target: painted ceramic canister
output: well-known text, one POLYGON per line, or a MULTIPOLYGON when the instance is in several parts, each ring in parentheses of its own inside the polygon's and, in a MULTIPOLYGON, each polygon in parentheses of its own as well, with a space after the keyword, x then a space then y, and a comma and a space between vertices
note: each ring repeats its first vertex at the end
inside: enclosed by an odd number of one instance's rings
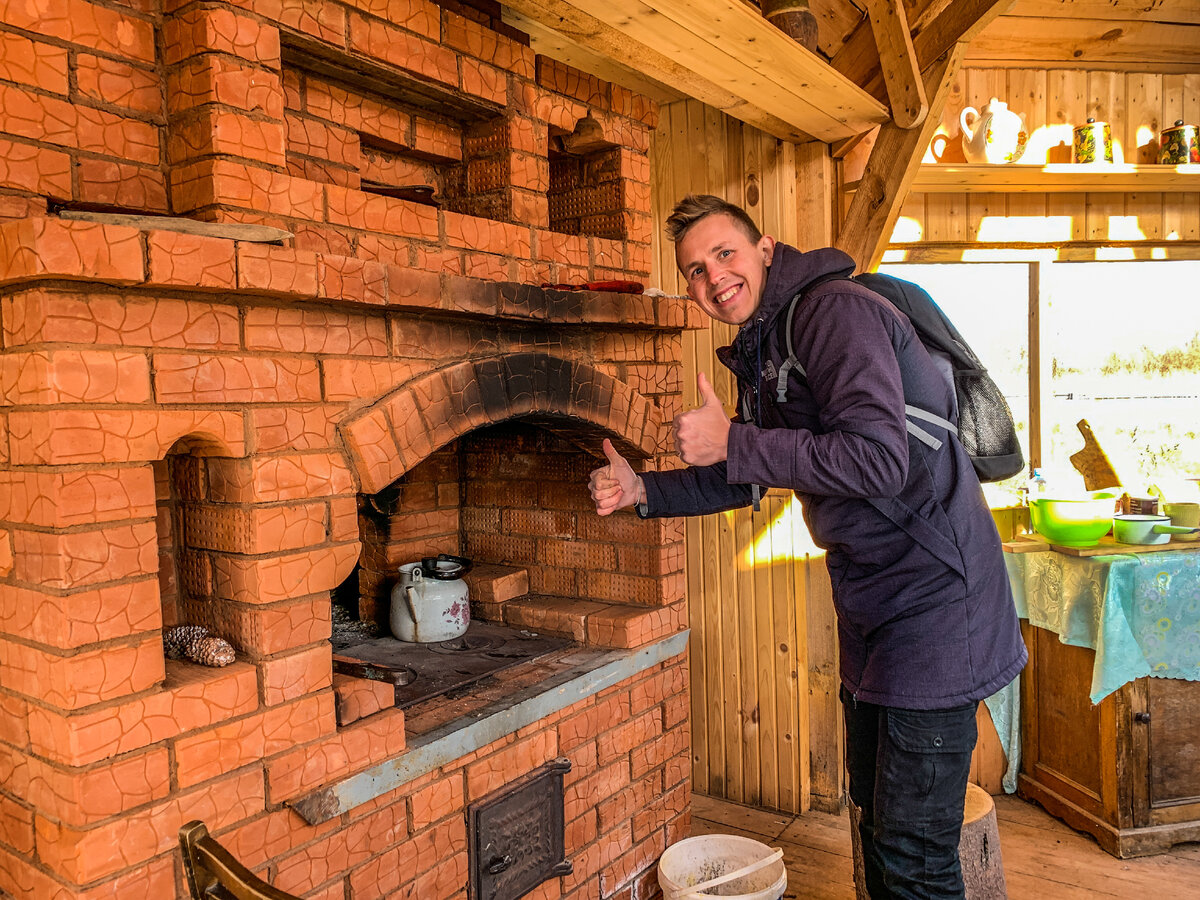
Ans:
POLYGON ((1073 131, 1073 162, 1080 163, 1113 162, 1113 150, 1110 125, 1106 122, 1099 122, 1089 117, 1087 124, 1075 127, 1073 131))
POLYGON ((1159 163, 1164 164, 1177 165, 1191 163, 1200 163, 1200 127, 1193 125, 1185 125, 1183 120, 1177 120, 1172 128, 1165 129, 1161 135, 1159 163))

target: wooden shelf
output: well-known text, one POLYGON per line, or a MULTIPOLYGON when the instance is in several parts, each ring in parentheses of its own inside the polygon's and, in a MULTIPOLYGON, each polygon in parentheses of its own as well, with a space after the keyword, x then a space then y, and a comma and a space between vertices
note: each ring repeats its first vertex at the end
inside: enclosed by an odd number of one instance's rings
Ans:
POLYGON ((681 95, 694 98, 779 138, 792 141, 815 139, 830 142, 859 135, 890 119, 887 107, 820 58, 799 45, 740 0, 607 0, 603 4, 584 0, 505 0, 506 21, 531 33, 534 49, 554 58, 569 51, 573 56, 563 61, 636 90, 649 79, 681 95))
POLYGON ((1200 165, 1182 165, 1050 164, 1042 166, 1017 164, 1005 165, 977 164, 928 164, 921 166, 910 188, 912 192, 937 193, 955 193, 970 190, 993 192, 1026 192, 1047 193, 1200 191, 1200 165))

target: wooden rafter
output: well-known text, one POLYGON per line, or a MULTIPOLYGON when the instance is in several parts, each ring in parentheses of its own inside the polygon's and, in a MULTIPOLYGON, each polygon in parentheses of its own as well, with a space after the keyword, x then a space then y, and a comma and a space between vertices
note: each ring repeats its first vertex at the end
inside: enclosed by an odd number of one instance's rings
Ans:
MULTIPOLYGON (((922 25, 912 38, 918 67, 924 74, 932 63, 960 42, 968 42, 1003 12, 1013 0, 932 0, 918 5, 911 18, 922 25)), ((831 63, 834 68, 876 97, 882 97, 886 94, 877 48, 870 21, 864 21, 851 35, 831 63)))
POLYGON ((879 50, 880 64, 894 123, 903 128, 911 128, 921 124, 929 110, 902 0, 867 0, 869 18, 875 42, 879 50))
POLYGON ((869 271, 877 267, 899 214, 899 210, 920 165, 921 152, 928 143, 939 122, 940 114, 950 87, 963 61, 966 45, 961 42, 923 72, 926 93, 930 100, 930 113, 920 127, 904 129, 893 123, 882 125, 835 244, 855 259, 860 271, 869 271))

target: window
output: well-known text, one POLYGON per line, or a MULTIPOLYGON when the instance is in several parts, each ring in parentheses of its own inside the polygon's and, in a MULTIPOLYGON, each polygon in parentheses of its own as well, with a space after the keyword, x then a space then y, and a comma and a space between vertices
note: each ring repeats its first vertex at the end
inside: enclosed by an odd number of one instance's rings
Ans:
MULTIPOLYGON (((1084 484, 1068 458, 1084 445, 1077 423, 1086 418, 1126 489, 1139 492, 1155 486, 1170 497, 1195 496, 1200 475, 1200 309, 1193 286, 1200 281, 1200 261, 1148 261, 1140 262, 1083 262, 888 264, 879 269, 925 286, 978 354, 1009 401, 1027 459, 1046 472, 1052 489, 1081 490, 1084 484), (1030 396, 1030 365, 1041 374, 1039 397, 1030 396)), ((1024 474, 1007 482, 984 487, 992 506, 1008 505, 1019 499, 1024 474)))

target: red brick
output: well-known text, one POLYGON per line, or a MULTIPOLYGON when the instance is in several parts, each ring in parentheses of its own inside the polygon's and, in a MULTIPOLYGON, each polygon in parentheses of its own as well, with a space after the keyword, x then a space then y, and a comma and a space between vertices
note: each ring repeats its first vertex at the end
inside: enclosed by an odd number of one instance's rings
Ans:
POLYGON ((604 799, 598 798, 597 808, 600 832, 608 831, 632 820, 635 813, 650 806, 653 800, 662 796, 663 790, 661 773, 655 772, 650 775, 633 782, 611 798, 604 799))
POLYGON ((628 693, 623 691, 585 708, 560 722, 558 726, 558 736, 560 751, 567 754, 584 742, 595 739, 597 735, 607 730, 615 724, 628 720, 630 713, 630 699, 628 693))
POLYGON ((14 86, 0 84, 0 118, 8 132, 24 137, 93 152, 111 155, 152 165, 159 163, 159 131, 155 126, 100 110, 77 105, 50 96, 30 94, 14 86))
POLYGON ((12 753, 21 760, 6 784, 7 789, 34 808, 39 814, 51 817, 70 825, 86 826, 164 798, 170 793, 170 786, 167 751, 160 747, 129 755, 88 770, 64 769, 34 757, 12 753))
POLYGON ((598 761, 600 765, 606 765, 631 752, 634 748, 661 737, 662 731, 661 719, 653 709, 633 719, 624 721, 598 738, 598 761))
POLYGON ((174 114, 211 102, 264 115, 272 119, 281 119, 284 114, 283 90, 279 75, 248 65, 242 60, 211 54, 205 54, 193 58, 167 74, 167 100, 169 112, 174 114))
POLYGON ((88 889, 77 889, 73 884, 69 887, 23 859, 12 855, 0 847, 0 887, 14 897, 47 898, 51 900, 110 900, 114 897, 142 897, 146 898, 171 897, 176 891, 175 869, 170 855, 146 864, 135 867, 115 878, 88 889))
POLYGON ((259 664, 262 680, 263 701, 268 706, 280 704, 332 686, 332 666, 329 645, 322 644, 280 657, 263 661, 259 664))
POLYGON ((428 0, 349 0, 348 5, 362 12, 385 20, 396 26, 416 33, 437 42, 441 35, 441 17, 450 15, 428 0))
POLYGON ((317 255, 308 251, 299 251, 259 244, 239 243, 237 248, 238 284, 241 289, 308 297, 315 297, 317 293, 318 278, 317 271, 317 255))
POLYGON ((349 32, 348 49, 364 54, 435 80, 454 86, 458 84, 458 67, 455 53, 449 49, 393 27, 386 22, 351 13, 349 20, 349 32))
POLYGON ((273 707, 186 737, 175 740, 176 779, 180 787, 195 785, 242 766, 261 761, 265 757, 292 751, 296 747, 317 739, 335 729, 332 698, 330 694, 306 697, 285 706, 273 707))
POLYGON ((8 416, 13 465, 92 463, 114 463, 161 459, 180 437, 196 435, 206 447, 225 456, 243 455, 244 430, 240 413, 204 410, 156 411, 124 410, 101 411, 53 409, 45 412, 16 412, 8 416))
POLYGON ((327 186, 325 190, 328 200, 326 220, 332 224, 343 225, 362 230, 385 232, 389 234, 409 236, 432 241, 438 239, 438 212, 433 208, 412 202, 379 195, 372 195, 335 186, 327 186))
POLYGON ((65 589, 156 572, 157 552, 153 524, 146 522, 111 524, 99 529, 61 534, 16 530, 13 534, 16 575, 20 580, 53 588, 65 589))
POLYGON ((330 781, 362 770, 401 754, 405 748, 404 715, 400 709, 389 709, 338 730, 336 734, 284 753, 267 765, 267 777, 272 799, 276 801, 291 799, 330 781))
MULTIPOLYGON (((0 186, 20 189, 62 198, 72 197, 70 156, 66 153, 0 139, 0 186)), ((0 61, 4 58, 3 37, 0 33, 0 61)))
POLYGON ((500 750, 478 761, 467 766, 467 798, 472 802, 483 797, 512 780, 547 762, 557 755, 557 739, 554 730, 545 730, 513 745, 500 750))
POLYGON ((461 815, 464 808, 464 787, 461 773, 456 773, 448 777, 441 779, 428 786, 413 792, 411 800, 413 827, 415 831, 420 831, 451 815, 461 815))
POLYGON ((152 231, 147 236, 149 256, 149 284, 164 285, 185 285, 191 288, 228 290, 236 286, 235 246, 232 241, 203 236, 164 231, 152 231))
POLYGON ((144 279, 141 235, 138 230, 122 226, 54 219, 34 219, 0 225, 0 261, 0 281, 38 276, 56 275, 65 277, 136 283, 144 279))
POLYGON ((144 579, 81 592, 62 594, 38 591, 20 586, 14 586, 0 594, 0 632, 63 649, 70 649, 108 639, 160 628, 161 619, 154 579, 144 579))
POLYGON ((36 823, 39 857, 52 871, 72 881, 84 883, 114 874, 130 866, 142 863, 177 846, 179 826, 190 820, 199 819, 216 831, 264 808, 261 772, 250 771, 174 797, 101 826, 85 830, 64 826, 38 816, 36 823))
POLYGON ((335 438, 334 416, 341 413, 333 408, 313 405, 292 405, 280 407, 255 408, 247 411, 249 427, 254 439, 256 452, 269 453, 285 449, 298 452, 325 448, 331 445, 335 438))
POLYGON ((149 689, 164 678, 161 643, 157 636, 131 645, 114 645, 65 657, 0 639, 0 666, 4 666, 6 688, 64 709, 75 709, 149 689))
POLYGON ((124 62, 88 54, 79 54, 76 63, 76 75, 79 91, 84 95, 100 101, 143 113, 158 114, 162 112, 162 92, 158 74, 152 70, 130 65, 124 62))
POLYGON ((12 405, 50 405, 62 403, 110 403, 135 404, 150 401, 150 392, 148 360, 143 354, 124 351, 62 349, 55 350, 15 353, 0 359, 0 399, 12 405))
POLYGON ((247 310, 245 317, 246 346, 250 349, 309 354, 329 354, 382 357, 388 355, 386 324, 383 319, 317 307, 289 307, 283 308, 257 307, 247 310))
POLYGON ((291 358, 268 358, 249 356, 203 356, 191 354, 160 353, 154 356, 155 378, 155 395, 160 403, 252 403, 320 400, 320 376, 315 360, 291 358))
POLYGON ((257 686, 254 666, 239 662, 217 670, 182 661, 167 661, 167 681, 162 688, 152 693, 92 712, 84 711, 69 716, 43 708, 30 710, 30 740, 34 752, 66 765, 83 766, 149 746, 160 741, 252 712, 258 705, 257 686))
POLYGON ((168 18, 164 27, 165 61, 169 64, 174 64, 201 53, 211 52, 226 53, 237 58, 256 61, 269 68, 278 69, 280 65, 279 33, 277 29, 229 9, 194 9, 168 18))
MULTIPOLYGON (((193 351, 205 349, 231 349, 239 347, 240 329, 237 308, 214 303, 165 299, 146 299, 97 291, 81 292, 29 290, 16 295, 11 302, 15 321, 6 323, 8 345, 49 342, 151 347, 159 348, 186 347, 193 351)), ((166 232, 152 232, 148 237, 151 242, 166 232)))
POLYGON ((77 198, 81 201, 99 204, 118 206, 131 210, 145 210, 155 212, 167 212, 167 187, 160 168, 122 163, 114 160, 92 159, 80 159, 77 166, 78 178, 77 198))
POLYGON ((215 569, 215 593, 218 597, 243 603, 266 604, 331 590, 347 578, 359 556, 358 542, 342 544, 259 559, 242 559, 235 557, 217 557, 215 569))
POLYGON ((387 708, 394 706, 395 700, 395 689, 393 685, 378 681, 334 673, 332 679, 336 700, 336 713, 339 726, 345 726, 387 708))
POLYGON ((54 46, 10 33, 0 33, 0 78, 65 96, 68 92, 68 51, 64 48, 54 46))
POLYGON ((190 161, 212 156, 237 157, 278 167, 285 163, 284 130, 281 122, 254 118, 239 112, 205 108, 173 124, 167 146, 168 158, 173 165, 181 165, 190 161))

